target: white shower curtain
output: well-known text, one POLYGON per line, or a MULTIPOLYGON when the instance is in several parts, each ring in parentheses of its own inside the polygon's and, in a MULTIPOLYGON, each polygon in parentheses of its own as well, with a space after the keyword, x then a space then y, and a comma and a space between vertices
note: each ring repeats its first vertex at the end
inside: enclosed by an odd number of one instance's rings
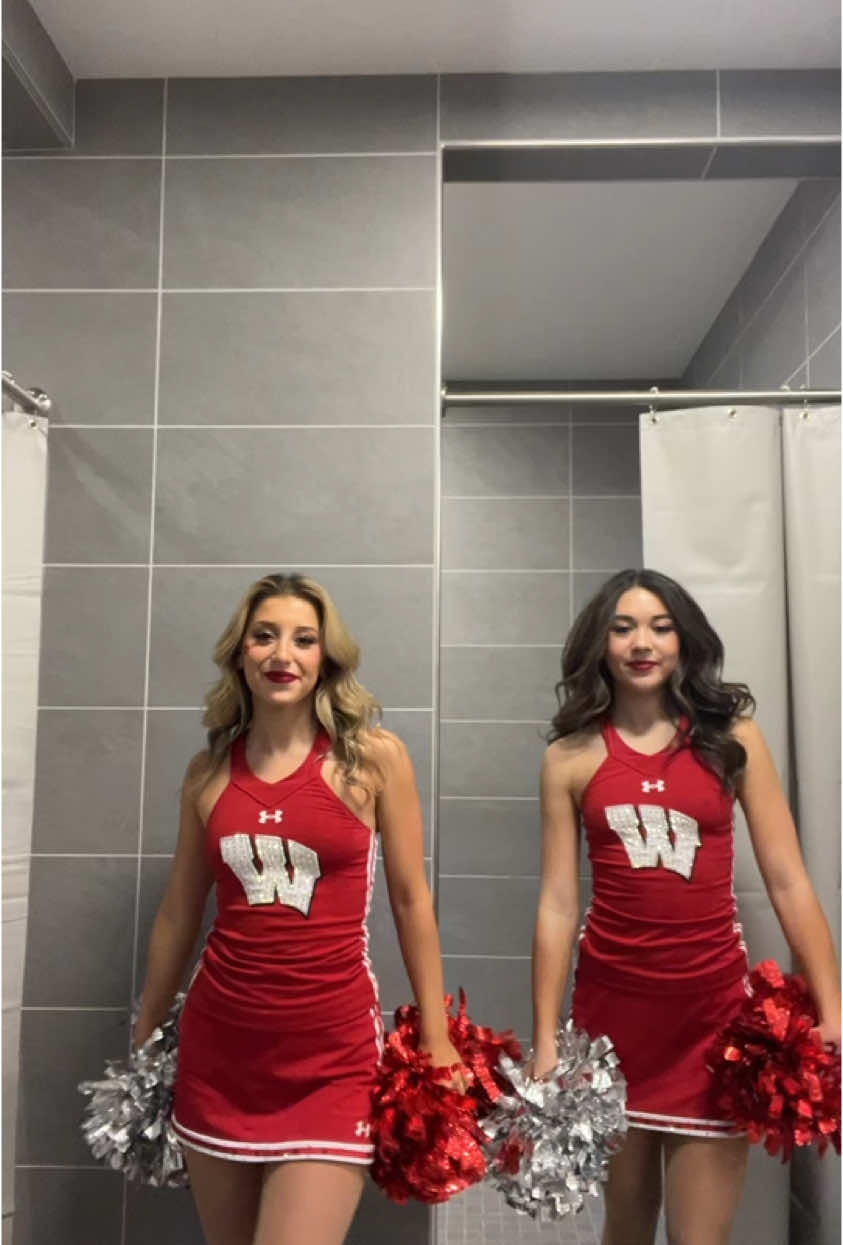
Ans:
MULTIPOLYGON (((785 409, 738 406, 664 412, 640 416, 644 564, 676 577, 696 596, 725 642, 727 677, 748 683, 758 703, 757 714, 793 803, 807 865, 835 934, 840 924, 840 408, 785 409)), ((732 1238, 741 1245, 837 1245, 840 1239, 840 1168, 836 1155, 819 1162, 804 1154, 788 1169, 753 1148, 746 1192, 732 1238)), ((765 893, 741 817, 737 817, 735 886, 751 960, 772 957, 789 968, 789 953, 765 893)))
POLYGON ((3 829, 2 866, 3 973, 2 1016, 2 1085, 4 1121, 2 1167, 4 1217, 14 1212, 14 1143, 18 1080, 18 1065, 34 781, 47 451, 47 420, 14 410, 2 414, 2 529, 3 533, 2 618, 2 807, 3 829))

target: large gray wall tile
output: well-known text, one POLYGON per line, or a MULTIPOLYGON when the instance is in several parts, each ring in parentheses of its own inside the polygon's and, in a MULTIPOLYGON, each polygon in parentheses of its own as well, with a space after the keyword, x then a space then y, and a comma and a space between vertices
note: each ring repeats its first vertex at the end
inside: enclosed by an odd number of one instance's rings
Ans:
MULTIPOLYGON (((294 568, 313 575, 329 592, 362 649, 360 677, 382 704, 398 707, 430 707, 432 679, 432 570, 428 568, 324 568, 294 568)), ((200 704, 218 674, 210 659, 212 648, 249 584, 260 577, 260 571, 247 568, 155 568, 153 579, 153 608, 150 669, 150 703, 161 706, 200 704)))
POLYGON ((497 572, 455 572, 443 572, 441 580, 441 644, 558 644, 567 631, 569 580, 568 573, 528 572, 510 574, 497 572))
POLYGON ((47 705, 134 707, 142 703, 143 692, 148 574, 147 568, 52 568, 45 569, 42 614, 42 639, 39 690, 40 703, 47 705))
POLYGON ((159 419, 164 423, 281 423, 290 424, 431 423, 434 415, 433 380, 435 358, 433 294, 422 292, 338 292, 281 294, 266 292, 215 295, 165 294, 163 301, 159 419), (197 375, 202 377, 201 400, 197 393, 197 375))
POLYGON ((439 862, 441 874, 518 874, 539 876, 540 822, 537 787, 535 798, 518 800, 444 799, 440 800, 439 847, 439 862))
POLYGON ((153 435, 150 429, 83 429, 57 428, 50 439, 49 478, 45 540, 45 561, 54 562, 144 563, 148 560, 153 451, 153 435))
MULTIPOLYGON (((135 977, 137 997, 141 994, 145 977, 150 934, 157 911, 164 894, 172 865, 172 857, 144 857, 141 861, 140 888, 138 912, 138 933, 136 947, 135 977)), ((216 906, 215 891, 211 888, 195 945, 185 965, 181 987, 186 989, 216 916, 216 906)))
POLYGON ((106 1059, 124 1058, 129 1048, 128 1012, 24 1011, 22 1026, 19 1112, 17 1130, 17 1159, 18 1163, 42 1165, 91 1164, 93 1160, 81 1133, 80 1124, 86 1100, 78 1092, 77 1085, 83 1079, 100 1079, 106 1059))
POLYGON ((65 423, 151 424, 154 406, 156 314, 156 295, 152 293, 48 293, 4 295, 3 338, 4 365, 25 385, 42 387, 54 401, 49 418, 53 427, 65 423))
POLYGON ((841 322, 840 282, 841 266, 841 221, 840 198, 830 211, 812 239, 806 255, 805 265, 808 350, 813 352, 841 322))
POLYGON ((723 135, 799 135, 840 134, 840 69, 786 70, 729 70, 720 72, 720 105, 721 131, 723 135))
POLYGON ((3 214, 4 284, 10 288, 150 288, 156 285, 159 229, 160 161, 140 159, 118 160, 8 159, 4 164, 4 199, 6 206, 3 214))
POLYGON ((83 79, 76 82, 75 102, 76 114, 73 152, 77 155, 146 155, 161 154, 163 147, 163 116, 164 82, 159 79, 83 79))
POLYGON ((795 196, 801 205, 803 221, 803 231, 805 238, 809 237, 816 227, 822 220, 836 199, 840 197, 841 182, 839 178, 805 180, 799 184, 795 196))
POLYGON ((753 316, 797 257, 805 242, 804 221, 804 206, 797 189, 773 224, 743 275, 736 290, 740 306, 740 329, 753 316))
POLYGON ((742 385, 748 389, 777 387, 786 381, 806 357, 803 259, 799 259, 790 269, 771 298, 762 306, 741 339, 742 385))
POLYGON ((733 347, 741 328, 741 300, 738 286, 718 314, 703 340, 695 352, 686 369, 685 382, 691 386, 708 387, 712 376, 724 358, 733 347))
POLYGON ((572 459, 573 491, 575 495, 636 494, 640 493, 639 450, 639 436, 637 427, 573 427, 572 432, 572 459))
POLYGON ((434 284, 435 157, 385 157, 236 160, 170 159, 167 166, 164 277, 167 287, 430 286, 434 284))
POLYGON ((539 724, 442 723, 440 737, 440 791, 442 796, 471 796, 536 797, 542 757, 546 745, 539 724))
POLYGON ((707 136, 716 133, 716 85, 714 72, 682 72, 650 73, 583 73, 446 75, 442 78, 440 134, 443 140, 589 138, 707 136))
MULTIPOLYGON (((595 571, 575 572, 573 576, 573 606, 575 616, 581 611, 594 595, 617 570, 626 569, 627 565, 635 566, 640 563, 631 563, 611 569, 595 571)), ((560 647, 560 661, 561 659, 561 645, 560 647)))
POLYGON ((810 360, 810 383, 812 387, 839 389, 841 385, 841 336, 839 328, 810 360))
POLYGON ((425 854, 430 855, 430 831, 433 767, 432 757, 433 743, 431 711, 402 712, 398 710, 388 710, 383 716, 383 726, 397 734, 407 747, 414 769, 424 823, 425 837, 425 854))
POLYGON ((413 994, 404 966, 393 917, 391 912, 383 867, 379 865, 376 876, 373 900, 368 922, 370 934, 370 952, 379 989, 380 1002, 384 1012, 393 1012, 397 1006, 413 1001, 413 994))
POLYGON ((443 953, 451 955, 529 955, 535 922, 539 885, 537 877, 473 877, 451 878, 440 877, 439 901, 441 934, 443 953))
POLYGON ((498 496, 567 495, 569 432, 567 427, 456 427, 445 424, 442 430, 442 491, 447 496, 498 496))
POLYGON ((176 79, 169 83, 167 151, 171 154, 243 154, 405 151, 431 150, 435 145, 436 80, 432 75, 360 76, 176 79))
POLYGON ((529 1042, 532 1026, 532 1003, 529 959, 467 958, 455 955, 444 958, 446 990, 456 993, 461 985, 466 990, 469 1012, 476 1024, 488 1025, 499 1030, 510 1029, 525 1042, 529 1042))
POLYGON ((560 569, 567 565, 569 557, 568 499, 451 499, 446 497, 441 500, 441 561, 444 569, 560 569))
POLYGON ((500 720, 531 719, 548 722, 555 709, 553 687, 559 676, 559 655, 553 648, 528 648, 465 647, 441 649, 440 711, 443 718, 500 720))
POLYGON ((142 852, 146 854, 166 853, 171 855, 175 850, 178 832, 180 797, 187 764, 195 754, 206 747, 207 738, 200 711, 171 710, 150 710, 147 716, 147 732, 142 852))
POLYGON ((126 1004, 130 977, 137 865, 136 858, 90 857, 68 858, 40 857, 31 861, 24 999, 24 1006, 117 1007, 126 1004))
POLYGON ((337 429, 328 436, 320 429, 161 429, 158 441, 156 505, 155 560, 162 562, 272 562, 281 554, 285 560, 324 563, 431 563, 433 556, 432 490, 433 474, 433 435, 429 429, 337 429))
POLYGON ((141 751, 142 713, 138 710, 114 711, 40 711, 38 719, 35 796, 32 845, 33 852, 133 853, 137 852, 141 751))
POLYGON ((161 1189, 129 1182, 127 1189, 127 1208, 125 1245, 148 1245, 151 1240, 157 1245, 205 1245, 205 1238, 201 1230, 192 1193, 186 1189, 161 1189))
MULTIPOLYGON (((120 1241, 123 1197, 123 1178, 121 1174, 103 1168, 99 1170, 20 1168, 15 1174, 15 1208, 14 1245, 91 1245, 96 1242, 106 1245, 116 1245, 120 1241)), ((164 1242, 156 1235, 160 1245, 164 1242)))
POLYGON ((539 406, 530 406, 514 404, 496 404, 492 406, 450 406, 446 408, 447 427, 466 425, 508 423, 569 424, 570 420, 570 405, 543 404, 539 406))
POLYGON ((641 565, 641 508, 639 499, 618 499, 606 497, 598 499, 575 499, 573 506, 573 566, 579 570, 611 570, 620 567, 641 565))

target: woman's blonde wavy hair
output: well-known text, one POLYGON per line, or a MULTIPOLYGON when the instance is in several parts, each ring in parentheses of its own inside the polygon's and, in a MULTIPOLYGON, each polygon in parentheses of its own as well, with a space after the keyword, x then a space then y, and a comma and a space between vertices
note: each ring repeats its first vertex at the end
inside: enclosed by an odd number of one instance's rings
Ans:
POLYGON ((379 767, 373 757, 368 732, 379 724, 382 707, 354 676, 359 663, 359 649, 326 590, 314 580, 296 573, 265 575, 249 587, 215 647, 212 658, 221 670, 221 677, 208 693, 203 721, 208 733, 208 766, 199 781, 203 786, 223 762, 235 740, 249 728, 253 715, 252 696, 240 668, 243 640, 255 611, 263 601, 275 597, 295 597, 311 603, 319 620, 323 662, 314 697, 314 714, 329 736, 346 782, 367 787, 379 767))

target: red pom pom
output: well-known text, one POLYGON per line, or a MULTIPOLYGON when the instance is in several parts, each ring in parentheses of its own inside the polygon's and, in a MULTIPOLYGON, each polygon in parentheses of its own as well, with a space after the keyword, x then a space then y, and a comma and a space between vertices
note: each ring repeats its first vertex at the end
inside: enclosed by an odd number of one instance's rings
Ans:
POLYGON ((440 1203, 482 1179, 487 1169, 478 1122, 490 1110, 508 1084, 496 1067, 501 1052, 520 1060, 521 1048, 510 1032, 502 1033, 474 1024, 468 1016, 465 995, 461 989, 457 1016, 449 1014, 454 996, 446 996, 449 1038, 461 1057, 468 1088, 464 1094, 445 1085, 442 1078, 456 1068, 432 1068, 429 1054, 419 1051, 419 1011, 414 1004, 397 1008, 395 1029, 387 1037, 373 1101, 371 1121, 375 1153, 372 1176, 392 1200, 402 1204, 412 1198, 427 1203, 440 1203))
POLYGON ((715 1077, 719 1106, 755 1142, 763 1141, 768 1153, 790 1159, 794 1146, 815 1145, 822 1156, 830 1141, 839 1154, 841 1146, 841 1066, 839 1053, 821 1045, 813 1031, 817 1023, 817 1011, 801 977, 784 973, 772 959, 760 963, 750 975, 751 994, 730 1023, 721 1030, 709 1055, 709 1066, 715 1077))

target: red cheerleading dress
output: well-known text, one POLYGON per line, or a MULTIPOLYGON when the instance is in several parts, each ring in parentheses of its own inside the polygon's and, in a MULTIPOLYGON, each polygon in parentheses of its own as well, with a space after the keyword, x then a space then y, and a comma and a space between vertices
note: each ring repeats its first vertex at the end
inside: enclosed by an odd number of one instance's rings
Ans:
POLYGON ((371 1093, 382 1048, 383 1029, 376 984, 369 961, 367 924, 375 870, 375 834, 337 796, 321 775, 331 745, 327 735, 319 734, 305 763, 279 783, 266 783, 248 770, 243 736, 232 745, 230 780, 210 814, 206 838, 216 877, 217 915, 189 990, 181 1019, 177 1077, 174 1089, 173 1126, 184 1145, 231 1160, 262 1162, 317 1159, 369 1164, 373 1157, 369 1123, 371 1093))
POLYGON ((593 896, 580 937, 573 1003, 574 1023, 594 1036, 610 1035, 627 1081, 627 1114, 630 1125, 667 1132, 712 1137, 735 1135, 735 1127, 718 1111, 705 1056, 719 1027, 731 1018, 746 996, 748 964, 733 889, 733 798, 688 745, 671 745, 652 756, 636 752, 608 722, 602 729, 608 754, 584 791, 581 806, 593 876, 593 896))

